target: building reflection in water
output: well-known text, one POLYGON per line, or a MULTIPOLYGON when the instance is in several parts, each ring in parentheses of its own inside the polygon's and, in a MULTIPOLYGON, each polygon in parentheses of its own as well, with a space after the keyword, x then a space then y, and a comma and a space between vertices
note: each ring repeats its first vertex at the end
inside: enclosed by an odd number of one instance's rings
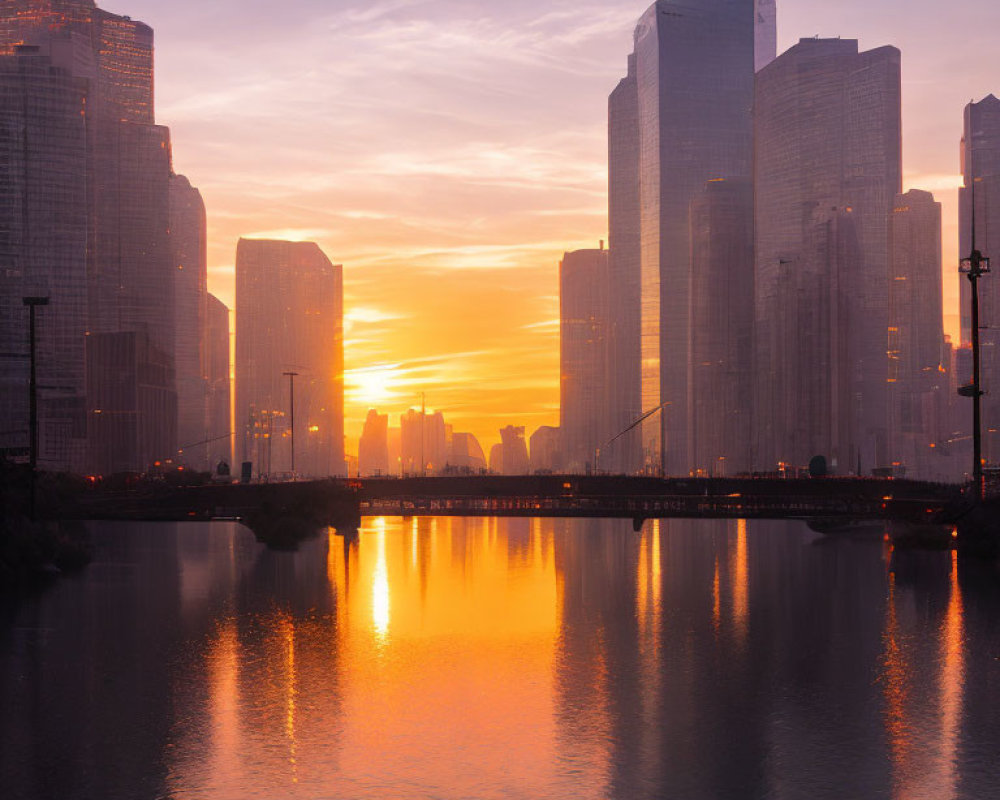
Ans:
POLYGON ((649 521, 637 535, 629 523, 608 520, 368 519, 354 542, 328 531, 293 554, 267 552, 247 532, 232 525, 114 528, 99 541, 102 554, 87 574, 28 604, 0 634, 0 767, 13 796, 226 798, 277 797, 816 797, 967 798, 1000 784, 995 720, 996 630, 1000 600, 995 571, 977 579, 949 553, 881 554, 881 543, 813 537, 799 524, 723 521, 649 521))

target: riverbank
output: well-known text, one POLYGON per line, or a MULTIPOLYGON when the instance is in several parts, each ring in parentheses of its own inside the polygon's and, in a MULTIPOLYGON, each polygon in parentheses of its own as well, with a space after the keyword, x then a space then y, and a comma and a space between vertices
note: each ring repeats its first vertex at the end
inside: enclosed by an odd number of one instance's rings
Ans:
MULTIPOLYGON (((59 575, 77 571, 89 564, 93 556, 93 550, 86 524, 75 520, 32 520, 30 510, 30 474, 26 468, 18 465, 0 466, 0 592, 15 592, 51 580, 59 575)), ((53 499, 50 485, 39 505, 44 508, 53 499)))

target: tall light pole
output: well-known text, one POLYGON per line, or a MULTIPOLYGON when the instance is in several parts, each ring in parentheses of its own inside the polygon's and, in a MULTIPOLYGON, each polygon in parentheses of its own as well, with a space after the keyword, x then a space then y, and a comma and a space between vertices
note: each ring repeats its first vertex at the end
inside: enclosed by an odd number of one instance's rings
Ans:
POLYGON ((22 298, 23 304, 28 307, 29 311, 30 376, 29 381, 29 436, 30 494, 30 516, 34 521, 36 510, 36 494, 38 443, 37 396, 36 355, 36 330, 35 309, 39 306, 47 306, 49 302, 49 297, 30 296, 22 298))
POLYGON ((990 272, 990 262, 975 246, 975 226, 974 187, 973 189, 973 201, 972 252, 968 258, 963 259, 960 265, 960 272, 968 276, 971 287, 971 338, 973 361, 972 384, 959 387, 959 394, 973 399, 973 471, 974 491, 976 499, 981 500, 983 491, 982 445, 981 418, 981 399, 984 394, 981 387, 978 278, 990 272))
MULTIPOLYGON (((990 271, 990 260, 976 248, 976 201, 975 192, 977 179, 974 167, 974 141, 969 142, 969 171, 971 175, 971 254, 960 262, 959 272, 967 275, 971 286, 971 340, 973 360, 972 384, 959 387, 958 394, 973 399, 973 471, 974 495, 977 500, 982 500, 983 494, 982 442, 981 425, 981 399, 984 393, 981 389, 978 279, 990 271)), ((970 110, 970 122, 973 111, 970 110)))
POLYGON ((294 424, 295 420, 294 389, 294 379, 299 373, 291 371, 282 373, 289 378, 290 392, 290 414, 291 436, 291 470, 293 481, 295 478, 295 428, 294 424))

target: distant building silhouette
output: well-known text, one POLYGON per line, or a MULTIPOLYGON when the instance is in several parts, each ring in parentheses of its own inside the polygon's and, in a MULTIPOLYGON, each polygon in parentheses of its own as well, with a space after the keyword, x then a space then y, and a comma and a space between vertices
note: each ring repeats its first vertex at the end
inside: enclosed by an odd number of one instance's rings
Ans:
POLYGON ((692 200, 690 211, 691 239, 689 393, 689 447, 694 471, 704 475, 730 475, 750 469, 753 386, 753 293, 754 245, 753 184, 748 178, 712 181, 692 200))
POLYGON ((504 448, 502 443, 497 443, 492 446, 490 450, 489 461, 489 472, 496 474, 504 474, 504 469, 503 458, 504 448))
POLYGON ((487 468, 487 463, 481 446, 474 434, 466 432, 454 432, 451 437, 448 461, 449 466, 459 471, 466 471, 477 473, 487 468))
POLYGON ((609 417, 607 404, 609 304, 608 291, 608 253, 603 248, 566 253, 560 264, 560 431, 563 468, 569 472, 585 473, 595 467, 595 454, 609 438, 609 417))
POLYGON ((205 345, 207 388, 207 429, 206 434, 209 466, 214 469, 221 460, 233 466, 231 410, 230 346, 230 310, 217 298, 209 293, 207 300, 205 345))
MULTIPOLYGON (((529 473, 529 461, 527 447, 524 437, 525 432, 524 427, 507 426, 500 430, 502 444, 502 475, 524 475, 529 473)), ((494 469, 492 451, 490 469, 494 469)))
POLYGON ((552 473, 561 471, 561 440, 559 427, 541 426, 531 435, 529 441, 530 451, 529 455, 530 461, 530 472, 535 473, 552 473))
POLYGON ((838 473, 854 472, 859 461, 865 471, 886 464, 886 351, 889 216, 901 183, 900 52, 889 46, 859 54, 856 40, 805 39, 757 73, 755 117, 756 268, 755 273, 756 353, 756 467, 772 470, 780 461, 802 466, 821 453, 838 473))
POLYGON ((275 474, 290 471, 291 455, 289 378, 282 373, 295 371, 295 472, 305 476, 319 477, 345 474, 343 439, 343 331, 342 268, 332 264, 315 243, 241 239, 236 252, 236 426, 245 460, 256 461, 258 472, 275 474))
POLYGON ((388 451, 388 416, 380 414, 372 408, 367 415, 359 443, 358 466, 359 474, 363 477, 367 476, 390 475, 388 451))
POLYGON ((613 156, 611 201, 612 249, 625 245, 625 263, 614 265, 615 272, 634 270, 634 234, 619 215, 639 212, 641 302, 637 310, 640 315, 641 410, 663 409, 644 422, 641 435, 644 469, 686 475, 691 469, 688 432, 689 275, 691 251, 688 220, 690 202, 708 180, 751 175, 751 114, 754 86, 755 42, 764 38, 755 20, 756 0, 716 0, 684 5, 658 0, 641 16, 634 36, 635 116, 631 112, 631 74, 616 91, 609 108, 613 147, 638 146, 638 203, 622 184, 634 165, 625 153, 613 156), (639 131, 621 130, 633 119, 639 131))
POLYGON ((950 398, 942 352, 944 344, 942 294, 941 206, 928 191, 913 190, 898 196, 890 220, 889 318, 888 331, 889 450, 891 463, 905 467, 909 476, 930 477, 936 443, 942 439, 943 416, 950 398))
POLYGON ((442 412, 426 413, 410 409, 400 417, 402 470, 405 475, 433 475, 442 470, 447 463, 449 454, 445 422, 442 412))
MULTIPOLYGON (((1000 461, 1000 374, 1000 100, 991 94, 977 103, 971 103, 965 107, 961 159, 964 186, 960 189, 959 258, 967 258, 972 248, 972 186, 975 185, 975 215, 976 247, 985 256, 991 258, 993 274, 979 282, 981 365, 983 435, 983 456, 990 464, 1000 461)), ((971 289, 968 280, 963 274, 960 278, 960 312, 962 345, 971 343, 971 289)), ((971 435, 971 401, 965 400, 961 404, 967 419, 965 429, 971 435)), ((971 370, 958 374, 959 384, 971 384, 971 370)))
POLYGON ((207 310, 208 302, 207 279, 207 225, 205 207, 199 191, 183 176, 173 175, 169 184, 169 235, 171 266, 173 271, 175 320, 174 352, 178 413, 178 440, 183 452, 179 459, 190 467, 205 470, 216 465, 209 460, 208 433, 208 365, 207 310))

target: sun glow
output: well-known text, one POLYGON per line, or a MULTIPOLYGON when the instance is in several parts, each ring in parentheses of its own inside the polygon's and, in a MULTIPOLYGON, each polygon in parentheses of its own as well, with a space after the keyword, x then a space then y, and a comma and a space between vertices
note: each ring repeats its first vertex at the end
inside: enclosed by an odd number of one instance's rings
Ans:
POLYGON ((349 370, 345 374, 345 389, 348 397, 351 401, 369 408, 376 407, 389 401, 397 396, 396 388, 402 376, 402 372, 397 365, 379 365, 371 367, 367 367, 349 370))

